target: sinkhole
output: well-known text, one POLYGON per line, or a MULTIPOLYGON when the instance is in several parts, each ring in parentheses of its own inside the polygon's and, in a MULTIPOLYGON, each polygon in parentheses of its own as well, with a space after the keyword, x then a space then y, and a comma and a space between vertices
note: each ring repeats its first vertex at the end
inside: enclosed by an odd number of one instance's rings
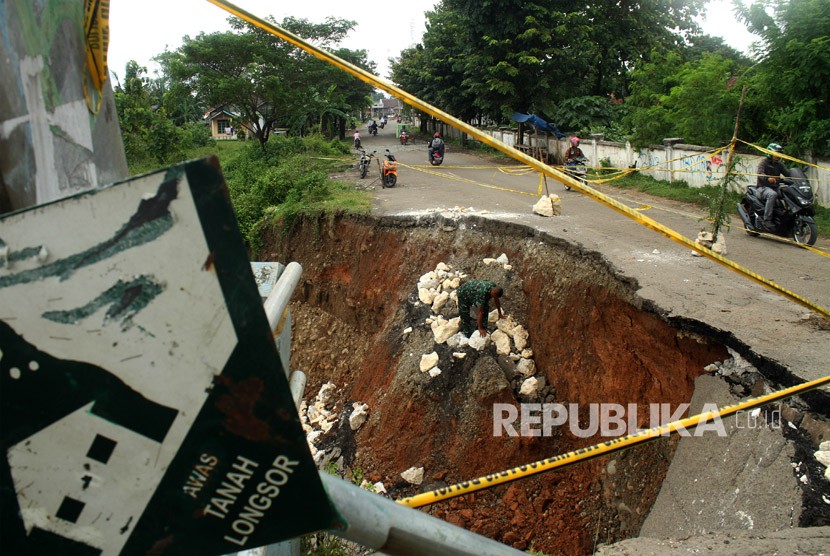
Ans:
MULTIPOLYGON (((288 232, 265 237, 260 259, 300 262, 304 270, 292 300, 293 329, 291 366, 308 374, 307 400, 329 381, 337 387, 341 427, 318 440, 320 449, 336 447, 339 461, 370 483, 382 482, 389 496, 396 499, 530 463, 607 440, 597 434, 585 439, 564 425, 543 436, 494 435, 494 405, 528 402, 577 404, 579 425, 587 429, 590 404, 637 404, 637 427, 649 427, 649 404, 660 403, 675 407, 691 399, 695 382, 707 365, 729 358, 727 349, 704 324, 667 319, 637 296, 637 283, 617 273, 600 254, 542 234, 529 227, 475 217, 458 220, 429 215, 425 217, 344 217, 301 220, 288 232), (439 316, 420 299, 417 285, 421 276, 436 269, 440 262, 473 278, 491 280, 504 287, 503 311, 526 329, 536 375, 546 386, 531 399, 518 392, 525 378, 512 371, 517 356, 499 355, 493 345, 481 351, 436 343, 428 320, 439 316), (368 404, 369 418, 355 433, 347 424, 353 403, 368 404), (441 373, 434 377, 419 368, 422 355, 436 351, 441 373), (424 467, 424 482, 416 486, 402 480, 400 473, 411 467, 424 467), (484 262, 504 254, 510 264, 484 262)), ((596 545, 636 536, 659 492, 678 442, 667 437, 641 446, 423 508, 435 516, 520 549, 573 554, 591 553, 596 545)), ((440 311, 447 320, 458 314, 451 300, 440 311)))

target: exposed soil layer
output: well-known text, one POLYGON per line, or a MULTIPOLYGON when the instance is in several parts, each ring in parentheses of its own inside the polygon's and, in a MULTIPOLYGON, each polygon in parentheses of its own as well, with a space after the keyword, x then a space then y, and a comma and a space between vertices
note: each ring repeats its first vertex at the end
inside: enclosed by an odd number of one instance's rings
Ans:
MULTIPOLYGON (((304 270, 292 304, 294 327, 291 367, 308 373, 307 396, 331 380, 340 390, 341 410, 350 409, 352 400, 369 404, 369 421, 353 436, 347 426, 340 428, 347 465, 361 468, 371 481, 382 481, 394 499, 540 460, 605 440, 598 435, 580 439, 565 425, 546 437, 493 436, 493 403, 519 404, 512 379, 494 350, 454 361, 447 346, 438 346, 442 374, 434 380, 417 368, 421 355, 435 349, 415 287, 419 277, 443 262, 474 277, 494 280, 505 288, 504 311, 527 326, 537 368, 552 387, 554 401, 586 408, 595 403, 637 404, 637 426, 649 427, 649 404, 664 403, 673 407, 690 400, 696 377, 704 373, 704 366, 729 357, 715 332, 704 333, 675 319, 670 322, 636 296, 637 284, 615 272, 600 255, 537 233, 531 228, 481 219, 408 218, 301 220, 287 236, 267 238, 262 254, 266 259, 298 261, 304 270), (425 467, 425 483, 416 488, 402 480, 399 473, 413 466, 425 467), (483 264, 481 259, 506 254, 513 269, 483 264), (413 326, 412 334, 401 334, 406 326, 413 326)), ((655 498, 672 457, 674 440, 663 440, 424 508, 445 520, 513 546, 553 554, 590 554, 596 545, 636 536, 655 498)), ((587 425, 587 411, 580 411, 579 425, 587 425)))

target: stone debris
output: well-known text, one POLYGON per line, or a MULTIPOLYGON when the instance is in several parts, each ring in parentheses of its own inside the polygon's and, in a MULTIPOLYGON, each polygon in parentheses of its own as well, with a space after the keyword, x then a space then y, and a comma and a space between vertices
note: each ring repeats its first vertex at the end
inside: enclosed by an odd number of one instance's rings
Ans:
MULTIPOLYGON (((431 309, 422 324, 429 327, 436 345, 446 344, 453 351, 446 364, 452 366, 454 361, 461 361, 469 354, 462 349, 471 348, 481 353, 494 345, 495 356, 503 359, 503 368, 506 375, 517 377, 514 383, 515 392, 519 395, 522 383, 537 373, 532 351, 529 347, 529 332, 509 314, 499 320, 498 310, 494 309, 487 314, 488 324, 495 325, 496 330, 482 337, 475 330, 469 338, 460 332, 460 316, 449 317, 457 306, 457 290, 466 274, 445 262, 438 262, 434 269, 419 276, 417 286, 418 302, 413 303, 416 307, 423 303, 431 309)), ((421 356, 419 369, 434 379, 444 371, 439 367, 440 357, 437 350, 421 356)), ((532 394, 521 394, 528 399, 544 399, 551 396, 552 387, 545 388, 545 380, 536 380, 537 387, 530 389, 531 382, 524 388, 532 394)), ((501 265, 506 270, 511 269, 509 258, 504 252, 496 257, 482 258, 484 265, 501 265)), ((410 326, 405 333, 413 332, 410 326)))
POLYGON ((510 338, 507 334, 500 330, 495 330, 491 335, 491 339, 495 345, 497 353, 500 355, 507 355, 511 353, 511 343, 510 338))
POLYGON ((517 363, 516 368, 517 372, 523 376, 530 377, 535 374, 536 370, 535 361, 528 359, 522 359, 517 363))
POLYGON ((424 474, 424 467, 412 467, 404 471, 400 475, 403 479, 409 483, 415 485, 419 485, 423 482, 424 474))
POLYGON ((353 403, 353 410, 349 417, 349 423, 351 430, 356 431, 364 424, 368 417, 368 404, 353 403))
POLYGON ((481 351, 490 345, 490 335, 488 334, 482 337, 478 331, 474 331, 471 335, 469 339, 469 346, 477 351, 481 351))
MULTIPOLYGON (((302 428, 306 434, 306 440, 313 459, 319 469, 324 469, 334 462, 338 470, 343 470, 342 449, 336 446, 328 450, 319 449, 317 444, 332 432, 338 424, 341 412, 335 410, 337 389, 335 383, 327 382, 321 388, 312 401, 304 400, 300 403, 299 414, 302 428)), ((361 403, 352 403, 353 410, 349 417, 349 424, 352 431, 356 431, 368 419, 368 405, 361 403)))
POLYGON ((412 326, 405 328, 402 333, 404 335, 411 333, 413 330, 412 326))
POLYGON ((548 217, 557 216, 561 214, 561 199, 558 195, 552 194, 548 196, 543 195, 532 208, 533 213, 548 217))
POLYGON ((422 355, 419 365, 421 372, 426 372, 435 367, 439 360, 439 355, 434 351, 429 354, 422 355))
MULTIPOLYGON (((530 397, 536 397, 540 389, 540 380, 534 377, 530 377, 523 381, 519 391, 520 395, 530 397)), ((542 379, 542 386, 544 385, 542 379)))
MULTIPOLYGON (((712 232, 700 231, 695 241, 696 244, 707 248, 717 253, 725 256, 727 253, 725 242, 725 237, 723 233, 718 234, 718 239, 714 241, 712 232)), ((698 252, 693 251, 694 255, 701 256, 698 252)))
POLYGON ((818 462, 826 467, 824 475, 830 481, 830 441, 823 441, 819 446, 819 450, 814 453, 814 456, 818 462))

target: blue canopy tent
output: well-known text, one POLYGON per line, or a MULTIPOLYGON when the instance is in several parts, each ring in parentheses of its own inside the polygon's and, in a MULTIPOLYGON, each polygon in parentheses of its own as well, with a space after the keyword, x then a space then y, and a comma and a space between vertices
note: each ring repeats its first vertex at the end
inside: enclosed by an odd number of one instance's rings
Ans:
POLYGON ((561 132, 556 124, 550 123, 533 114, 522 114, 515 111, 510 118, 519 123, 528 123, 533 126, 539 131, 552 133, 559 139, 564 138, 565 134, 561 132))

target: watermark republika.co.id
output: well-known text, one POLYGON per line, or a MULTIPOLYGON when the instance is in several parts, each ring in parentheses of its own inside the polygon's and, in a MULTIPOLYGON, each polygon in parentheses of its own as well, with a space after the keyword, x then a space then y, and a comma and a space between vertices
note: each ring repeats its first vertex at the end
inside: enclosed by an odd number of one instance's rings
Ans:
MULTIPOLYGON (((553 403, 525 403, 519 404, 495 403, 493 407, 493 436, 551 437, 556 429, 564 426, 576 438, 606 437, 617 437, 634 434, 643 430, 637 426, 641 414, 646 411, 648 418, 648 428, 661 427, 688 417, 690 403, 684 403, 673 407, 668 403, 652 403, 646 408, 634 403, 625 405, 614 403, 569 404, 553 403)), ((765 427, 780 428, 781 420, 779 407, 767 411, 767 416, 762 415, 760 408, 737 412, 734 416, 734 428, 746 428, 751 429, 765 427)), ((721 436, 727 436, 727 429, 722 418, 717 414, 719 407, 713 403, 705 403, 700 413, 714 412, 713 418, 706 422, 698 424, 690 431, 678 423, 677 432, 680 436, 701 436, 707 433, 715 433, 721 436)), ((669 435, 668 429, 662 434, 669 435)))

